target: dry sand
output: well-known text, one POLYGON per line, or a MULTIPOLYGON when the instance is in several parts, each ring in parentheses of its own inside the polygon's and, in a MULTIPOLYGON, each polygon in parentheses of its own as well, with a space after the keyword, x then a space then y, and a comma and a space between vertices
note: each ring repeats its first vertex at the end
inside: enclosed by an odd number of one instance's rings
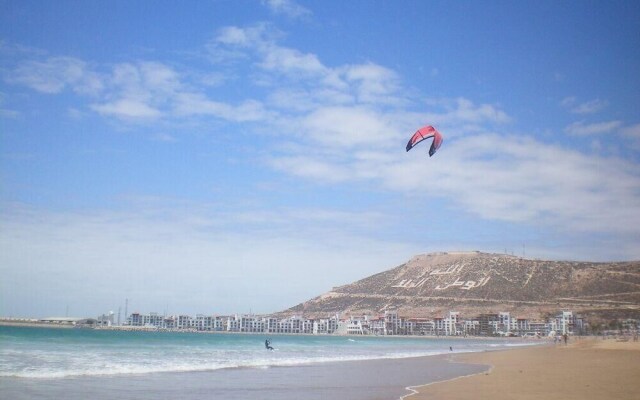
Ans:
POLYGON ((460 362, 491 365, 491 370, 480 374, 414 388, 418 393, 407 396, 406 400, 452 400, 456 399, 527 400, 537 399, 580 400, 626 399, 640 400, 640 342, 629 341, 621 342, 611 339, 572 339, 569 345, 562 344, 511 350, 459 355, 453 359, 460 362))

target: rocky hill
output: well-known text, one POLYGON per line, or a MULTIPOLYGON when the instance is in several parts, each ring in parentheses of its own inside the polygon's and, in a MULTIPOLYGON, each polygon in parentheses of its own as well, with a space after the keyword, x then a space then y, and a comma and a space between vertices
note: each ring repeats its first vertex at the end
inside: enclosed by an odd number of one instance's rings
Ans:
POLYGON ((538 319, 562 309, 568 309, 582 314, 586 317, 603 322, 624 318, 640 318, 640 261, 607 263, 556 261, 547 261, 521 258, 507 255, 475 252, 435 253, 417 256, 397 267, 344 286, 336 287, 331 291, 283 312, 311 317, 324 317, 337 313, 358 315, 367 314, 376 315, 393 308, 398 310, 400 315, 408 317, 441 317, 450 310, 459 311, 465 316, 506 311, 517 317, 538 319))

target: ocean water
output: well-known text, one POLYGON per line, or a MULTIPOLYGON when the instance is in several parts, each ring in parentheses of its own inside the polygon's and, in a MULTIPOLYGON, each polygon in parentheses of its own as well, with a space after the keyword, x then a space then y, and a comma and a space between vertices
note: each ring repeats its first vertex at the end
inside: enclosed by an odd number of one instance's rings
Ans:
POLYGON ((0 330, 0 394, 3 399, 75 399, 168 399, 172 398, 279 399, 396 399, 407 393, 405 387, 478 372, 487 367, 451 363, 445 358, 452 353, 484 351, 529 344, 521 340, 493 340, 416 338, 320 336, 297 335, 227 334, 36 328, 2 326, 0 330), (264 343, 268 337, 274 351, 266 350, 264 343))

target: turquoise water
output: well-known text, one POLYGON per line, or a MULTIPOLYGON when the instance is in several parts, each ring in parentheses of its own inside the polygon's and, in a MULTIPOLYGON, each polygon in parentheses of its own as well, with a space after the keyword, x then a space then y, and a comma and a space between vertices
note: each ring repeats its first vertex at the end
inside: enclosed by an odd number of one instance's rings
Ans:
POLYGON ((414 338, 319 336, 294 335, 270 337, 274 351, 265 350, 264 342, 269 336, 249 334, 219 334, 70 329, 59 329, 16 327, 0 327, 0 377, 45 378, 56 378, 81 376, 155 373, 159 372, 204 371, 233 368, 266 368, 274 366, 290 366, 302 364, 413 357, 450 353, 450 346, 454 352, 480 351, 518 345, 518 343, 502 340, 457 340, 414 338))
POLYGON ((405 387, 483 371, 487 366, 473 366, 448 362, 445 354, 491 350, 528 344, 521 340, 492 340, 389 337, 365 337, 282 335, 270 336, 273 351, 265 349, 264 341, 270 337, 259 334, 223 334, 119 331, 110 330, 58 329, 0 326, 0 393, 11 399, 85 399, 89 391, 92 399, 200 399, 204 398, 227 399, 343 399, 358 400, 397 399, 406 392, 405 387))

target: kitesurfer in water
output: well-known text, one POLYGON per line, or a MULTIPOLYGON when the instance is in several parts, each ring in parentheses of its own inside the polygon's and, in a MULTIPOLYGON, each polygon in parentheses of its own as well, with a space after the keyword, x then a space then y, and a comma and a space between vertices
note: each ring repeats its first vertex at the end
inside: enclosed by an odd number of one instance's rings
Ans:
POLYGON ((273 348, 270 344, 270 340, 268 339, 266 340, 265 341, 265 348, 269 350, 273 350, 273 348))

